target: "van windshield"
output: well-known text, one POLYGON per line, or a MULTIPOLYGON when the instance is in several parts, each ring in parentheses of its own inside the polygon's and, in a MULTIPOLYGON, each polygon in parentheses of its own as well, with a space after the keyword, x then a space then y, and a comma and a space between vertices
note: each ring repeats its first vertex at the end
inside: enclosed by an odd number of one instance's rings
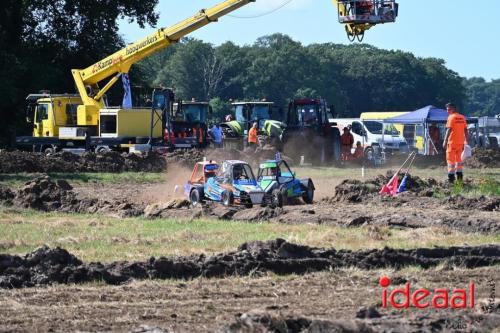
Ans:
MULTIPOLYGON (((369 132, 373 134, 377 134, 381 135, 382 133, 383 123, 378 121, 364 121, 364 124, 366 128, 369 132)), ((386 124, 384 134, 387 135, 400 135, 399 131, 391 124, 386 124)))

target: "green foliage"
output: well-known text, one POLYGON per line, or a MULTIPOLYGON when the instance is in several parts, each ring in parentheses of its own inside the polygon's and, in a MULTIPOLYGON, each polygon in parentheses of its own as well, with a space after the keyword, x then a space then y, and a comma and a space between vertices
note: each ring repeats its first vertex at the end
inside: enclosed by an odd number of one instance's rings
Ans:
POLYGON ((487 82, 482 78, 470 78, 463 81, 464 86, 467 88, 467 98, 465 106, 465 110, 466 114, 480 116, 494 116, 500 114, 500 79, 487 82))
POLYGON ((162 57, 155 57, 148 61, 148 68, 160 68, 143 79, 153 84, 161 82, 176 89, 178 97, 188 99, 194 97, 207 100, 218 97, 222 100, 247 100, 265 98, 283 107, 290 98, 322 97, 334 105, 337 116, 356 117, 363 111, 398 111, 413 110, 429 104, 440 106, 451 100, 461 107, 465 103, 466 91, 458 74, 446 68, 444 60, 432 58, 418 58, 407 52, 382 50, 366 44, 348 46, 329 43, 305 46, 285 35, 275 34, 259 38, 253 45, 240 47, 230 42, 225 43, 217 47, 192 38, 186 39, 176 46, 175 53, 170 49, 165 50, 162 57))
POLYGON ((67 0, 43 0, 31 1, 5 0, 0 7, 0 79, 2 83, 0 87, 0 116, 3 120, 0 125, 0 145, 5 144, 9 137, 9 132, 17 129, 21 133, 25 124, 23 110, 24 100, 29 93, 35 93, 41 90, 48 90, 58 93, 71 93, 75 91, 71 72, 71 68, 84 68, 90 65, 121 48, 124 44, 118 33, 117 19, 126 17, 131 21, 137 21, 140 26, 156 24, 158 16, 154 9, 159 0, 110 0, 106 1, 92 0, 87 1, 67 0))
POLYGON ((231 104, 228 102, 222 100, 222 99, 218 97, 211 100, 210 99, 210 104, 213 110, 213 112, 211 116, 210 117, 213 123, 214 122, 218 122, 216 123, 224 122, 225 115, 230 114, 231 110, 231 104))

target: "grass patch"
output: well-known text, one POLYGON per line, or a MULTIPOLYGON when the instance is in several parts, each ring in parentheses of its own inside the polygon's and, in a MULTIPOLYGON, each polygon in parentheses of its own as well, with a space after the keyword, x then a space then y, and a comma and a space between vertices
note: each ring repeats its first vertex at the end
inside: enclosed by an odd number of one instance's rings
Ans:
MULTIPOLYGON (((500 181, 490 177, 489 177, 478 180, 475 184, 462 183, 456 182, 450 189, 450 193, 453 195, 459 195, 470 198, 482 196, 500 196, 500 181)), ((450 194, 441 191, 437 191, 439 192, 434 193, 434 197, 441 198, 449 195, 450 194)))
MULTIPOLYGON (((56 180, 62 179, 66 180, 75 185, 90 183, 107 183, 111 184, 124 183, 152 183, 164 181, 166 178, 166 173, 127 172, 123 173, 48 173, 47 175, 56 180)), ((0 183, 9 186, 20 186, 36 177, 42 174, 20 173, 18 174, 0 174, 0 183)))
POLYGON ((43 213, 26 210, 18 211, 3 209, 0 212, 0 252, 24 254, 44 244, 54 247, 59 246, 65 248, 85 261, 144 260, 152 256, 187 255, 197 253, 214 253, 234 250, 241 244, 247 241, 283 238, 291 242, 320 247, 334 247, 338 249, 351 249, 382 248, 386 246, 403 249, 421 247, 462 245, 466 243, 470 245, 500 243, 500 235, 467 234, 436 228, 401 230, 369 227, 351 228, 323 225, 290 225, 274 223, 241 223, 232 221, 202 220, 187 221, 168 219, 149 220, 142 218, 134 218, 122 219, 96 215, 83 215, 52 213, 43 213))
MULTIPOLYGON (((299 177, 323 178, 362 179, 361 167, 338 168, 328 167, 295 167, 294 169, 299 177)), ((500 169, 496 168, 490 169, 465 169, 465 178, 476 180, 496 180, 500 179, 500 169)), ((437 167, 433 169, 429 168, 421 169, 414 167, 411 171, 411 175, 423 178, 434 178, 438 180, 447 180, 447 173, 446 168, 437 167)), ((373 178, 379 175, 384 175, 389 171, 396 172, 397 166, 392 168, 365 168, 364 171, 365 179, 373 178)))

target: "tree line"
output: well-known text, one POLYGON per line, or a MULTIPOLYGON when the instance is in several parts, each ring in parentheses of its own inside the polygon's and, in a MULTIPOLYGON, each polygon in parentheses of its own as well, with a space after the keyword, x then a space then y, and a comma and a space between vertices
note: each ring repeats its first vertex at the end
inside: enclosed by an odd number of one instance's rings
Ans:
POLYGON ((284 34, 274 34, 260 38, 252 45, 238 46, 231 42, 216 46, 197 39, 188 38, 156 55, 144 60, 136 68, 136 78, 143 84, 154 86, 162 84, 174 88, 179 98, 210 101, 216 109, 227 108, 228 100, 256 100, 265 99, 284 106, 290 98, 325 98, 334 106, 336 115, 342 117, 357 117, 361 112, 378 111, 410 111, 431 104, 442 107, 451 100, 469 115, 494 115, 500 113, 500 80, 488 82, 481 78, 466 79, 446 67, 444 60, 435 58, 419 58, 408 52, 384 50, 365 44, 344 45, 331 43, 304 45, 284 34))
MULTIPOLYGON (((500 79, 488 82, 481 78, 466 79, 446 67, 444 60, 433 58, 419 58, 408 52, 383 50, 366 44, 343 45, 331 43, 304 45, 283 33, 260 37, 251 45, 238 46, 230 41, 217 46, 196 39, 188 38, 144 60, 132 68, 131 77, 133 84, 140 86, 168 86, 174 88, 178 97, 188 99, 209 100, 220 115, 227 110, 229 100, 267 99, 281 106, 286 105, 289 99, 299 97, 324 97, 334 106, 336 115, 342 117, 355 117, 366 111, 401 111, 412 110, 430 104, 441 106, 452 100, 470 115, 494 115, 500 113, 500 79)), ((71 93, 76 92, 70 70, 89 66, 125 45, 118 31, 117 19, 122 18, 138 22, 140 26, 155 26, 158 18, 155 8, 159 0, 111 0, 107 1, 49 0, 26 1, 4 0, 0 6, 0 114, 0 145, 5 145, 12 133, 29 134, 30 130, 24 119, 25 98, 28 94, 46 90, 56 93, 71 93)), ((120 103, 121 87, 118 83, 108 97, 115 105, 120 103)))

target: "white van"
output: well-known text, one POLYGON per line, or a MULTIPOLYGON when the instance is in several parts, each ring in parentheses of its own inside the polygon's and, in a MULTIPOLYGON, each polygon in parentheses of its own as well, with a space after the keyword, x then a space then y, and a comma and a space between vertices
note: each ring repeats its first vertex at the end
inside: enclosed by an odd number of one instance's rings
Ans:
POLYGON ((382 151, 389 154, 400 153, 408 153, 408 145, 402 134, 391 124, 386 124, 384 134, 381 133, 384 126, 382 121, 374 120, 361 120, 358 118, 338 118, 336 119, 328 119, 331 124, 336 124, 342 135, 344 127, 349 127, 354 138, 354 145, 353 150, 358 141, 363 145, 365 152, 365 156, 370 160, 373 156, 374 151, 382 151))

